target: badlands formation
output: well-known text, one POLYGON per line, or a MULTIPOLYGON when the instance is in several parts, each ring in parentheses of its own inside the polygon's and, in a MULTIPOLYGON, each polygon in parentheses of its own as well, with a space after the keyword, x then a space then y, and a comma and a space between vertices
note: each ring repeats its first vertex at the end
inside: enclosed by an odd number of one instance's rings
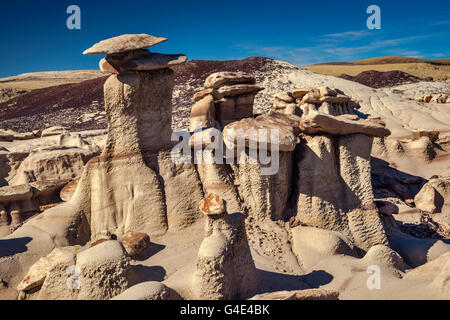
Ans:
POLYGON ((201 86, 195 86, 194 103, 181 110, 172 110, 173 103, 196 79, 174 86, 177 68, 188 63, 186 55, 153 53, 146 49, 168 39, 146 35, 125 35, 101 41, 83 53, 107 55, 100 62, 100 69, 110 74, 104 85, 105 119, 108 129, 75 132, 61 126, 26 132, 3 129, 0 133, 0 299, 109 299, 120 300, 221 299, 450 299, 450 117, 448 100, 450 85, 430 82, 407 84, 392 88, 374 89, 342 79, 315 74, 282 62, 272 62, 278 68, 268 77, 263 77, 258 69, 254 74, 216 70, 205 78, 201 86), (181 155, 173 152, 179 143, 174 125, 188 133, 188 161, 175 161, 181 155), (222 160, 213 163, 193 161, 200 154, 207 154, 213 145, 218 148, 213 155, 222 160), (269 162, 254 157, 255 152, 269 157, 269 162), (190 116, 180 119, 173 115, 187 111, 190 116), (222 148, 233 153, 220 154, 222 148), (238 154, 241 141, 245 146, 238 154))

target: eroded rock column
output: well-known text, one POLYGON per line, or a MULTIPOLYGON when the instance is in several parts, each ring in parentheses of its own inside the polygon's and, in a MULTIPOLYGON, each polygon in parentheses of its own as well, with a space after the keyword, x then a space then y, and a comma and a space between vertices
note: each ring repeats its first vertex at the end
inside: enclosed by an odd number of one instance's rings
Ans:
POLYGON ((259 277, 251 255, 245 230, 244 215, 240 213, 228 214, 226 210, 226 204, 220 196, 212 194, 208 194, 200 203, 200 209, 206 215, 205 238, 200 247, 198 255, 196 269, 192 281, 192 290, 194 298, 199 299, 243 299, 251 297, 255 292, 259 282, 259 277))
POLYGON ((174 83, 173 71, 167 68, 171 65, 186 61, 187 57, 180 55, 167 55, 151 53, 143 49, 168 39, 144 35, 125 35, 101 41, 85 52, 85 54, 108 54, 100 63, 100 69, 114 74, 109 77, 104 86, 106 111, 108 124, 108 136, 106 146, 101 155, 88 163, 73 199, 86 212, 91 226, 92 239, 115 236, 119 237, 128 231, 135 231, 156 234, 164 233, 168 227, 168 220, 172 220, 176 225, 184 225, 196 217, 175 218, 173 210, 195 215, 188 200, 184 199, 174 200, 174 195, 179 196, 184 183, 192 185, 188 188, 194 200, 202 197, 201 188, 192 166, 183 172, 183 177, 179 177, 181 168, 176 168, 167 155, 172 146, 171 140, 172 94, 174 83), (178 188, 171 183, 172 179, 178 181, 178 188))

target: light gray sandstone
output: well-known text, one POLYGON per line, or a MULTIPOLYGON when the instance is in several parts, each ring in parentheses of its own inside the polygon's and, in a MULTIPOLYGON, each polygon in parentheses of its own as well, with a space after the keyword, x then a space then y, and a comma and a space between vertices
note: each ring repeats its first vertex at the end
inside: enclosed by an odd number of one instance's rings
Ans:
POLYGON ((205 88, 214 88, 216 89, 224 85, 233 84, 237 84, 241 83, 246 84, 255 84, 256 81, 254 77, 242 72, 218 72, 212 74, 206 79, 204 84, 205 88))
POLYGON ((376 124, 373 122, 364 120, 354 121, 336 117, 322 112, 310 112, 302 120, 301 127, 303 132, 307 134, 318 134, 322 133, 334 135, 338 135, 363 134, 378 137, 384 137, 390 135, 390 131, 383 126, 376 124))
POLYGON ((159 282, 153 281, 148 281, 137 284, 131 287, 120 294, 110 300, 174 300, 176 296, 173 294, 172 290, 163 284, 159 282))
POLYGON ((223 299, 227 300, 232 299, 243 299, 248 298, 254 295, 258 284, 258 274, 251 255, 245 230, 244 217, 241 213, 228 214, 225 210, 216 210, 215 208, 221 207, 222 199, 216 195, 208 194, 200 205, 206 216, 205 237, 200 247, 197 259, 196 269, 192 279, 192 290, 194 298, 199 299, 223 299), (211 215, 212 210, 217 214, 211 215))
POLYGON ((125 34, 123 35, 104 40, 97 43, 90 48, 84 51, 83 54, 116 54, 126 52, 128 51, 141 49, 156 45, 157 44, 162 42, 167 41, 167 38, 153 36, 145 34, 125 34))
POLYGON ((80 270, 82 276, 80 278, 80 288, 77 296, 77 300, 102 300, 109 299, 125 291, 128 287, 128 274, 130 267, 126 251, 119 241, 112 240, 103 242, 78 254, 76 260, 76 265, 80 270))
POLYGON ((187 56, 178 54, 167 54, 149 53, 148 55, 127 60, 122 59, 122 57, 108 56, 102 59, 99 63, 100 70, 108 72, 117 74, 129 71, 148 71, 161 69, 187 61, 187 56))

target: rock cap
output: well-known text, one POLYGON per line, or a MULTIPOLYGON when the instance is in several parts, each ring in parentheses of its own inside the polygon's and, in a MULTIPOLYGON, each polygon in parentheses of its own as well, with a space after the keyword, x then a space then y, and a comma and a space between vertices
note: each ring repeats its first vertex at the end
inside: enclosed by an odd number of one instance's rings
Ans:
POLYGON ((146 48, 168 40, 167 38, 161 37, 157 37, 146 34, 126 34, 104 40, 103 40, 95 44, 90 48, 84 51, 83 54, 115 54, 135 50, 146 48))
POLYGON ((214 88, 216 89, 226 84, 256 84, 256 79, 252 76, 243 72, 217 72, 212 74, 206 79, 204 84, 205 88, 214 88))
POLYGON ((209 193, 199 203, 199 207, 202 213, 209 216, 220 215, 226 213, 225 203, 223 199, 218 195, 210 193, 209 193))

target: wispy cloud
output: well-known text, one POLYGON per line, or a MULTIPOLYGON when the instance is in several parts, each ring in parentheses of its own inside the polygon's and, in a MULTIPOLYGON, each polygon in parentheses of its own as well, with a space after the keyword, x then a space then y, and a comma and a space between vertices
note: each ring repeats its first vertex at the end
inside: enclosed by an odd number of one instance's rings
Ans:
POLYGON ((344 41, 352 41, 361 39, 371 35, 371 33, 366 30, 362 30, 358 31, 349 31, 338 33, 337 33, 326 34, 322 37, 329 40, 334 39, 344 41))
POLYGON ((378 34, 370 39, 366 39, 359 45, 355 45, 355 40, 362 39, 372 35, 370 32, 363 30, 361 31, 349 31, 341 33, 325 34, 315 38, 312 42, 308 42, 313 45, 301 47, 289 46, 267 46, 263 43, 244 43, 236 44, 235 47, 239 48, 248 54, 255 55, 259 55, 287 61, 299 65, 305 65, 330 61, 352 61, 357 60, 371 56, 386 55, 410 56, 420 58, 426 57, 424 52, 418 50, 406 48, 410 44, 422 40, 427 40, 437 38, 444 38, 450 35, 450 31, 400 37, 385 38, 378 34))
POLYGON ((435 21, 430 25, 438 26, 443 25, 450 24, 450 19, 448 19, 446 20, 435 21))

